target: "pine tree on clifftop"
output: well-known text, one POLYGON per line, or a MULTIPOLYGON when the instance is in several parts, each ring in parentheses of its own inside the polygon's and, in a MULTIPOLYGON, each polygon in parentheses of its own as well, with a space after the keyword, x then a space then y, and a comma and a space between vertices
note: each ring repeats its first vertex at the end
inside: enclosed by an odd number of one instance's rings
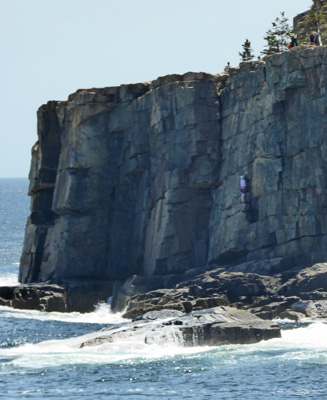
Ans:
POLYGON ((281 17, 279 18, 277 17, 273 23, 272 21, 272 28, 267 31, 264 39, 267 43, 264 47, 268 47, 260 53, 264 55, 269 55, 277 53, 286 50, 288 45, 290 41, 287 34, 291 29, 288 23, 288 18, 285 17, 285 13, 281 11, 281 17))
POLYGON ((327 7, 326 3, 319 0, 312 0, 312 4, 308 15, 305 19, 304 26, 308 34, 312 31, 317 31, 321 36, 323 40, 326 39, 326 35, 327 15, 327 7))
POLYGON ((239 52, 239 54, 241 57, 242 61, 248 61, 253 59, 254 57, 253 52, 252 54, 251 43, 247 38, 242 46, 243 48, 243 53, 239 52))

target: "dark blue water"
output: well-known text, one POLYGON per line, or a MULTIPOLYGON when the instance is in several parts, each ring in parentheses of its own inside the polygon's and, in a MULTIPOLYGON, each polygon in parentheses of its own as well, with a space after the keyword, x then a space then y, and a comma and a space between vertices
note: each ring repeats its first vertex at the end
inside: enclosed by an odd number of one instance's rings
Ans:
POLYGON ((24 235, 24 231, 27 218, 29 214, 29 207, 30 201, 27 195, 28 189, 28 179, 0 179, 0 271, 6 268, 7 270, 16 273, 21 254, 24 235))
MULTIPOLYGON (((120 342, 96 347, 80 348, 84 334, 91 338, 93 332, 122 321, 121 316, 111 314, 108 305, 102 305, 91 314, 72 313, 68 314, 15 310, 0 306, 0 396, 4 399, 129 399, 133 400, 158 399, 233 399, 237 400, 286 399, 327 399, 327 387, 325 380, 327 369, 327 324, 315 323, 295 329, 283 330, 283 337, 254 345, 186 349, 173 342, 169 345, 155 346, 145 345, 142 336, 120 342)), ((29 204, 27 196, 27 180, 0 180, 0 284, 15 283, 29 204)))

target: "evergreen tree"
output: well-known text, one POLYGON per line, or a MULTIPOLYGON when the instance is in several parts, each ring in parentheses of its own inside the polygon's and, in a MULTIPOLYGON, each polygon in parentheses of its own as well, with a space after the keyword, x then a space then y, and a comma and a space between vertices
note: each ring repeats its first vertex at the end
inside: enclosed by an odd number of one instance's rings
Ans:
POLYGON ((326 18, 323 14, 323 10, 326 6, 319 0, 312 0, 312 5, 309 12, 308 19, 312 24, 315 29, 315 30, 320 31, 320 27, 323 22, 325 22, 326 18))
POLYGON ((308 32, 308 33, 312 31, 317 31, 322 37, 326 36, 324 27, 325 28, 326 28, 327 20, 326 13, 327 15, 327 7, 326 3, 321 1, 322 0, 312 0, 312 4, 308 15, 306 18, 305 22, 305 26, 308 32))
POLYGON ((241 57, 242 61, 248 61, 253 59, 254 57, 253 53, 251 52, 253 51, 251 48, 251 43, 247 38, 242 46, 243 48, 243 53, 239 52, 239 54, 241 57))
POLYGON ((267 31, 264 39, 267 43, 264 47, 268 47, 260 53, 264 55, 269 55, 281 52, 287 49, 287 45, 289 44, 290 40, 287 34, 291 29, 288 23, 288 18, 285 17, 285 13, 281 11, 281 16, 279 19, 278 16, 272 24, 272 28, 267 31))

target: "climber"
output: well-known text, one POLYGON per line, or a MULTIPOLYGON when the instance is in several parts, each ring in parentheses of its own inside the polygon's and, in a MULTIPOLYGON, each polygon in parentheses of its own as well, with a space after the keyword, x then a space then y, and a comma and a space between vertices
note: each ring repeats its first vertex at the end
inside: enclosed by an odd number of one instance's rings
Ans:
POLYGON ((241 202, 243 203, 245 202, 246 186, 246 182, 243 175, 241 175, 240 178, 240 186, 241 198, 241 202))
POLYGON ((297 35, 295 33, 291 32, 289 32, 288 35, 291 39, 291 43, 288 46, 289 49, 294 47, 298 46, 297 37, 297 35))
POLYGON ((320 36, 317 32, 313 31, 312 31, 309 38, 309 41, 311 45, 315 45, 319 46, 320 44, 320 36))

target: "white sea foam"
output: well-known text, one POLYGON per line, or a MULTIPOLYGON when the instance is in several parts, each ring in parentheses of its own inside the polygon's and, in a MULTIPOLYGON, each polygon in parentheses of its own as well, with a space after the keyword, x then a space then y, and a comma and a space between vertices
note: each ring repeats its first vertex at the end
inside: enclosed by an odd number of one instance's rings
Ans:
POLYGON ((240 345, 230 348, 232 355, 229 362, 234 363, 242 362, 251 364, 256 361, 261 363, 270 362, 272 358, 283 363, 292 360, 298 360, 310 364, 322 364, 327 365, 327 325, 322 322, 315 322, 306 327, 286 330, 281 331, 283 337, 260 342, 256 344, 246 346, 240 345))
MULTIPOLYGON (((36 344, 28 344, 18 347, 7 349, 0 349, 0 357, 13 358, 9 363, 14 367, 23 368, 41 368, 62 365, 123 363, 139 363, 165 357, 171 358, 176 356, 191 357, 197 357, 206 352, 208 357, 212 357, 224 363, 237 363, 241 361, 245 363, 253 363, 256 359, 261 362, 269 361, 273 357, 281 360, 296 359, 303 360, 310 364, 314 363, 327 364, 327 324, 317 322, 306 327, 283 331, 282 338, 265 341, 251 345, 235 345, 216 347, 194 347, 184 348, 173 341, 169 343, 148 345, 144 340, 145 336, 144 332, 137 333, 133 336, 127 336, 114 343, 109 342, 99 345, 90 347, 86 346, 81 348, 81 343, 99 336, 99 332, 92 333, 68 339, 46 341, 36 344)), ((106 332, 100 334, 105 337, 106 332)))
POLYGON ((327 350, 327 324, 322 322, 315 322, 306 327, 296 329, 292 330, 287 330, 283 331, 282 336, 282 340, 284 344, 291 346, 310 349, 322 349, 327 350))
MULTIPOLYGON (((175 335, 169 329, 169 342, 160 342, 150 345, 145 343, 145 337, 149 331, 146 323, 138 325, 138 329, 132 334, 124 334, 125 330, 125 324, 118 324, 114 330, 110 329, 110 334, 114 332, 121 331, 122 333, 117 340, 104 342, 94 346, 82 346, 83 343, 99 337, 104 337, 109 334, 108 331, 97 331, 80 336, 67 339, 45 341, 35 344, 27 344, 17 347, 0 349, 0 358, 4 358, 11 361, 6 361, 6 369, 10 370, 11 367, 20 368, 34 369, 67 365, 91 364, 126 363, 137 363, 156 359, 164 357, 173 357, 177 355, 193 355, 207 351, 207 347, 195 348, 182 348, 179 335, 175 335)), ((40 313, 33 311, 20 311, 2 307, 2 312, 8 313, 9 317, 17 316, 27 318, 35 319, 35 316, 52 319, 57 317, 60 313, 40 313)), ((94 312, 83 316, 77 313, 69 322, 81 322, 81 317, 93 318, 93 320, 99 321, 99 318, 95 318, 99 313, 102 314, 105 309, 104 304, 94 312)), ((129 322, 114 313, 117 323, 122 321, 129 322)), ((67 317, 63 320, 60 314, 60 321, 67 321, 67 317)), ((162 323, 158 320, 158 324, 162 323)))
POLYGON ((122 313, 112 313, 110 305, 104 303, 100 303, 96 308, 94 312, 88 313, 70 312, 72 313, 49 312, 45 312, 34 310, 22 310, 14 309, 10 307, 0 306, 0 312, 1 316, 5 317, 14 318, 34 319, 43 321, 52 320, 70 323, 78 323, 101 324, 115 324, 125 322, 129 320, 122 318, 122 313))
POLYGON ((17 275, 12 273, 8 273, 0 278, 0 286, 14 286, 19 284, 17 277, 17 275))
MULTIPOLYGON (((163 345, 151 345, 145 344, 145 333, 144 331, 131 336, 127 336, 117 342, 104 344, 95 346, 86 346, 81 348, 81 344, 86 341, 91 340, 99 336, 99 331, 81 336, 67 339, 44 341, 37 344, 27 344, 17 347, 12 348, 0 349, 0 358, 12 359, 6 363, 6 368, 12 369, 11 367, 33 369, 62 366, 63 365, 97 364, 120 363, 138 363, 165 357, 173 357, 177 355, 193 355, 207 351, 209 348, 184 348, 173 342, 163 345)), ((101 332, 100 336, 105 336, 107 332, 101 332)), ((122 330, 125 328, 121 327, 116 330, 122 330)))
POLYGON ((14 266, 2 266, 0 270, 0 286, 15 286, 15 285, 19 284, 18 279, 18 266, 16 265, 14 266))

